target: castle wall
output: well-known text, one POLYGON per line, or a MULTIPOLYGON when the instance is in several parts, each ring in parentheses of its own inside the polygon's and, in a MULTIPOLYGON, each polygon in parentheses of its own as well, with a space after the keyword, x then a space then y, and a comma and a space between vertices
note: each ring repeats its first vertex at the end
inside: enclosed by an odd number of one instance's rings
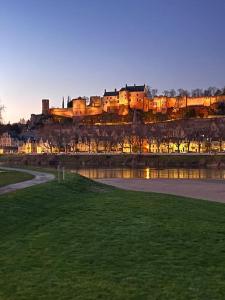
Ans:
POLYGON ((129 112, 129 106, 127 105, 120 105, 118 113, 118 115, 123 116, 127 115, 129 112))
POLYGON ((183 108, 187 106, 187 104, 188 98, 186 97, 177 97, 177 99, 176 103, 175 108, 179 108, 177 109, 182 108, 183 108))
POLYGON ((194 97, 192 98, 187 98, 187 106, 210 106, 206 104, 208 104, 208 99, 203 97, 194 97))
POLYGON ((212 101, 214 100, 211 101, 212 105, 213 103, 218 102, 225 102, 225 95, 220 95, 222 96, 216 96, 215 99, 216 97, 215 102, 212 101))
POLYGON ((116 111, 114 110, 119 110, 119 96, 104 96, 103 99, 103 109, 105 112, 116 111))
POLYGON ((85 114, 86 116, 91 115, 98 115, 103 113, 103 111, 102 107, 95 107, 87 106, 86 109, 85 114))
POLYGON ((143 108, 144 112, 150 111, 149 110, 149 105, 150 99, 146 97, 145 96, 143 101, 144 103, 143 108))
POLYGON ((149 102, 148 106, 149 110, 153 110, 154 104, 154 99, 150 98, 149 101, 149 102))
POLYGON ((73 112, 72 108, 52 108, 49 110, 49 114, 55 116, 67 117, 72 118, 73 116, 73 112))
POLYGON ((143 110, 144 100, 145 96, 146 96, 145 92, 130 92, 129 95, 129 101, 130 105, 129 103, 131 109, 138 109, 143 110))
POLYGON ((122 105, 128 106, 129 104, 129 92, 125 90, 124 91, 120 91, 119 94, 119 104, 122 105))
POLYGON ((163 112, 167 110, 167 102, 168 98, 163 96, 157 96, 159 97, 154 97, 153 100, 152 109, 156 112, 163 112))
POLYGON ((95 107, 102 107, 102 100, 100 96, 91 96, 90 99, 90 105, 88 106, 95 107))
POLYGON ((172 98, 168 98, 167 103, 167 108, 172 108, 176 106, 177 102, 177 98, 175 97, 170 97, 172 98))
POLYGON ((72 100, 72 108, 55 108, 49 109, 49 99, 42 99, 42 113, 47 115, 48 114, 52 115, 72 118, 78 116, 98 115, 104 112, 113 112, 119 115, 126 115, 129 113, 129 109, 138 109, 146 112, 151 110, 155 113, 166 113, 168 109, 179 109, 184 108, 187 106, 197 106, 208 107, 219 102, 225 102, 225 95, 210 97, 174 97, 158 96, 151 99, 147 97, 145 88, 135 90, 135 86, 132 88, 127 86, 119 91, 107 92, 106 91, 102 99, 100 96, 92 96, 90 99, 90 104, 87 106, 86 99, 81 97, 72 100))
POLYGON ((178 108, 176 109, 182 108, 193 106, 199 106, 208 107, 215 103, 221 102, 225 101, 225 95, 220 95, 222 96, 202 97, 176 97, 170 98, 163 96, 159 96, 155 97, 151 102, 150 100, 149 109, 152 109, 157 112, 164 112, 169 108, 178 108))

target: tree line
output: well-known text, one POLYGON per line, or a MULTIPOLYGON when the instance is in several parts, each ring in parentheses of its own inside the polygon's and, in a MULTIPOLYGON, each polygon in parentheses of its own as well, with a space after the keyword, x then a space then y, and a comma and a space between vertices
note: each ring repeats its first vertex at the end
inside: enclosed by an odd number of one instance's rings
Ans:
POLYGON ((164 90, 161 95, 158 90, 159 89, 156 89, 148 87, 148 93, 150 98, 153 98, 157 96, 176 97, 207 97, 216 96, 225 95, 225 85, 223 88, 211 87, 209 87, 205 89, 199 88, 193 89, 190 91, 186 89, 180 88, 176 90, 174 89, 164 90))

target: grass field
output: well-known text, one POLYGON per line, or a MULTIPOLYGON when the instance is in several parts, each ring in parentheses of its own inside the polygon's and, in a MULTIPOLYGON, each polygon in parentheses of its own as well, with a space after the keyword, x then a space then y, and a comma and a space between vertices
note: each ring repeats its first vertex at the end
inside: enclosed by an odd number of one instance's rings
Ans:
POLYGON ((71 175, 64 184, 54 182, 30 188, 0 197, 0 300, 26 300, 99 299, 197 299, 209 300, 225 299, 225 205, 164 195, 119 190, 98 184, 76 175, 71 175))
POLYGON ((9 184, 16 183, 28 180, 34 178, 32 177, 35 177, 30 174, 25 173, 21 172, 11 171, 2 171, 1 173, 1 167, 0 169, 0 187, 4 186, 9 184))

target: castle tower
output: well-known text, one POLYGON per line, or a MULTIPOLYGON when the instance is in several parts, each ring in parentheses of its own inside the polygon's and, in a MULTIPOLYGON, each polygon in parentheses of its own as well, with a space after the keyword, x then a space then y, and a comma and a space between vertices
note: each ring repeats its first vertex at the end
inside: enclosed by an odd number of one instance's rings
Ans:
POLYGON ((74 99, 72 100, 73 102, 72 106, 73 110, 74 117, 75 116, 81 116, 85 115, 86 111, 86 99, 84 98, 79 97, 79 98, 74 99))
POLYGON ((49 99, 42 99, 42 114, 44 115, 48 115, 49 113, 49 99))

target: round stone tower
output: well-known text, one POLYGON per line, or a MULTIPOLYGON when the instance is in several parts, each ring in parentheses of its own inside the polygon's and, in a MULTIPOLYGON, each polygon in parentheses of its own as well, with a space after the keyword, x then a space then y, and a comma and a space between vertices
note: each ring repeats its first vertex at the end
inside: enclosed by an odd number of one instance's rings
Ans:
POLYGON ((72 105, 73 109, 73 115, 76 116, 84 116, 86 112, 86 99, 80 97, 76 99, 74 99, 72 100, 73 106, 72 105))
POLYGON ((42 99, 42 114, 44 115, 48 115, 49 113, 49 99, 42 99))

